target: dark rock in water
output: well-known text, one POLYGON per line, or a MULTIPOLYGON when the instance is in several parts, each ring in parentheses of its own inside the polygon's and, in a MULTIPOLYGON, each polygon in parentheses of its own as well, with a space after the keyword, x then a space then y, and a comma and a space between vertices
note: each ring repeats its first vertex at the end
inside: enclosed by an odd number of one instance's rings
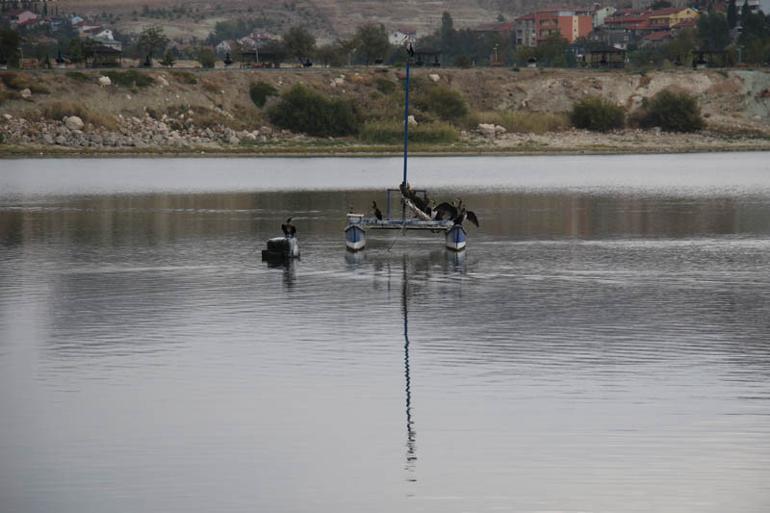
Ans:
POLYGON ((270 260, 296 258, 300 256, 297 239, 293 237, 278 237, 267 240, 267 249, 262 251, 262 260, 270 260))

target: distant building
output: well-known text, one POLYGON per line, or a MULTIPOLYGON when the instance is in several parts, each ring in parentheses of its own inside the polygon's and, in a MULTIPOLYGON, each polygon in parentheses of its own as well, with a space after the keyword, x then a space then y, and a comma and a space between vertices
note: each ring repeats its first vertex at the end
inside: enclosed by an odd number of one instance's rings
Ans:
POLYGON ((593 17, 585 13, 580 13, 573 10, 549 10, 547 11, 538 11, 516 19, 513 23, 513 30, 516 44, 525 46, 534 47, 554 34, 559 34, 570 43, 579 38, 587 36, 593 29, 593 17))
POLYGON ((673 7, 671 8, 661 9, 653 11, 649 14, 648 18, 652 27, 669 29, 688 19, 695 19, 699 16, 698 12, 691 8, 679 8, 673 7))
POLYGON ((398 46, 402 46, 411 43, 415 43, 417 39, 417 33, 415 29, 402 27, 390 32, 388 37, 390 44, 398 46))
POLYGON ((16 10, 8 13, 8 19, 11 25, 17 27, 26 26, 35 23, 38 19, 38 15, 32 11, 26 10, 16 10))
POLYGON ((611 16, 618 10, 614 7, 608 6, 610 7, 601 7, 596 9, 593 13, 592 17, 593 27, 603 26, 607 17, 611 16))

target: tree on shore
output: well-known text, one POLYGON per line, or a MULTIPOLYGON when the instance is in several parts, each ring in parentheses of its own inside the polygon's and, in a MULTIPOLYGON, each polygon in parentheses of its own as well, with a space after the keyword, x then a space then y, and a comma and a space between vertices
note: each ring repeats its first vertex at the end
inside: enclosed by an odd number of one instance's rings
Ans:
POLYGON ((170 40, 165 36, 164 29, 160 26, 156 25, 147 28, 142 31, 137 42, 137 46, 141 54, 145 56, 145 62, 150 65, 153 57, 156 52, 161 53, 166 47, 170 40))
POLYGON ((316 39, 308 30, 301 26, 295 26, 288 30, 282 37, 284 44, 289 55, 299 61, 303 62, 308 59, 313 55, 316 45, 316 39))
POLYGON ((357 52, 363 56, 366 66, 379 59, 384 59, 390 51, 390 45, 388 35, 383 24, 369 23, 358 28, 354 38, 356 45, 357 52))
POLYGON ((17 31, 9 29, 2 29, 0 32, 0 64, 4 64, 9 67, 16 68, 20 67, 20 61, 21 57, 20 48, 21 39, 17 31))
POLYGON ((712 12, 700 16, 698 20, 698 39, 702 49, 716 51, 721 51, 730 43, 729 26, 727 19, 723 14, 712 12))
POLYGON ((731 29, 735 28, 738 22, 738 14, 736 0, 730 0, 727 10, 727 20, 729 28, 731 29))
POLYGON ((173 50, 169 49, 167 49, 164 55, 163 59, 160 64, 167 67, 173 67, 175 63, 175 56, 173 50))

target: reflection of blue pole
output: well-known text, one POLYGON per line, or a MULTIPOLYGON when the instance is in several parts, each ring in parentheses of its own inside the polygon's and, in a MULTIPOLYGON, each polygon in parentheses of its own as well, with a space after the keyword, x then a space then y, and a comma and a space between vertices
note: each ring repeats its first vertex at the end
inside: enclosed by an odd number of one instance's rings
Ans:
POLYGON ((406 67, 405 94, 404 124, 404 147, 403 170, 403 183, 406 184, 407 180, 407 166, 408 144, 408 124, 409 100, 410 78, 410 67, 409 58, 407 58, 406 67))

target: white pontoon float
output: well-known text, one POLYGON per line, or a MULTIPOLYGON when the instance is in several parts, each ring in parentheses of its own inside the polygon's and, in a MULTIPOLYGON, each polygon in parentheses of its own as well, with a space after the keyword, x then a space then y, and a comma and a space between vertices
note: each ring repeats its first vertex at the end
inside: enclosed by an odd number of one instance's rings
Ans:
MULTIPOLYGON (((461 224, 456 224, 451 220, 435 220, 414 205, 412 201, 404 195, 401 189, 387 189, 387 208, 385 217, 378 219, 374 216, 368 217, 358 213, 347 213, 347 224, 345 228, 345 240, 347 249, 351 251, 358 251, 364 249, 366 245, 366 233, 368 229, 375 230, 400 230, 404 232, 408 230, 425 230, 435 233, 443 233, 445 237, 445 244, 448 249, 458 251, 465 249, 466 243, 466 232, 461 224), (401 211, 400 219, 392 216, 394 195, 400 199, 401 211)), ((410 44, 406 67, 404 123, 403 187, 407 184, 408 138, 409 117, 410 59, 414 54, 413 50, 410 44)), ((425 190, 413 190, 413 194, 421 194, 424 200, 428 198, 425 190)))

